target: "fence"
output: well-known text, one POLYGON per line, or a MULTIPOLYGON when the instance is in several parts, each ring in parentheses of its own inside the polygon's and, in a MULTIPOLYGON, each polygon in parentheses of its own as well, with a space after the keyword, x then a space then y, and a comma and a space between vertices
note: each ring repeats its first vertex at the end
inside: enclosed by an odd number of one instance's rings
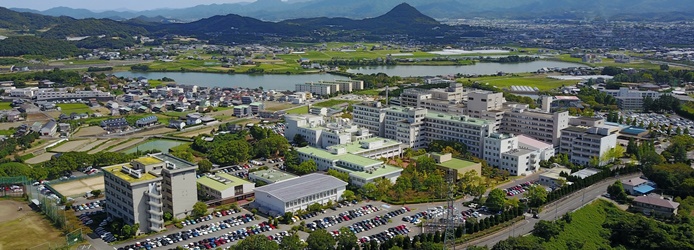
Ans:
POLYGON ((31 185, 30 181, 27 177, 23 176, 17 177, 0 177, 0 187, 2 187, 0 192, 0 196, 4 197, 11 196, 16 197, 20 197, 25 194, 27 194, 27 197, 31 197, 30 193, 31 191, 31 185), (22 189, 19 193, 12 189, 6 190, 5 187, 9 187, 14 185, 21 186, 22 189))

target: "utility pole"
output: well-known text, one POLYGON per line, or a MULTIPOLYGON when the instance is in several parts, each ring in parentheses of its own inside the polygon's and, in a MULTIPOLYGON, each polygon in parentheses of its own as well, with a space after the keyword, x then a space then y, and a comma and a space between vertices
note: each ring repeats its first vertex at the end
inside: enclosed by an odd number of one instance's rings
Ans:
POLYGON ((454 250, 456 242, 455 231, 456 224, 455 219, 455 206, 455 195, 456 189, 457 171, 453 170, 447 170, 446 181, 448 185, 446 190, 447 200, 445 228, 444 241, 444 250, 454 250))

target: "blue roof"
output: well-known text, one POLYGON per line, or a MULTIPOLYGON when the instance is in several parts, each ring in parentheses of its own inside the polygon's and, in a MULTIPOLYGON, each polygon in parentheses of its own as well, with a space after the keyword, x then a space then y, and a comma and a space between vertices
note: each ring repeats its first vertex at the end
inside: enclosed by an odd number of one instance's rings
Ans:
POLYGON ((647 131, 647 130, 642 128, 636 127, 630 127, 625 129, 624 129, 620 132, 622 133, 634 135, 638 135, 639 134, 647 131))
POLYGON ((639 185, 641 186, 634 187, 634 191, 635 191, 642 194, 646 194, 656 189, 649 185, 639 185))

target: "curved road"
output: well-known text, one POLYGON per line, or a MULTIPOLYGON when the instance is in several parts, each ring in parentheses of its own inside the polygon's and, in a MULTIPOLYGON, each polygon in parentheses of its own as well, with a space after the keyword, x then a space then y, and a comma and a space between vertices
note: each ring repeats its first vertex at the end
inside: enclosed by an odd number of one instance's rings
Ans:
POLYGON ((575 211, 596 199, 606 192, 608 186, 612 184, 617 180, 623 180, 640 176, 641 172, 617 177, 610 178, 578 191, 568 196, 545 206, 543 211, 539 215, 539 219, 532 218, 531 215, 526 214, 526 219, 498 232, 457 246, 464 247, 473 245, 493 247, 498 242, 506 239, 511 236, 518 236, 528 234, 533 230, 534 226, 540 219, 545 220, 554 220, 569 212, 575 211))

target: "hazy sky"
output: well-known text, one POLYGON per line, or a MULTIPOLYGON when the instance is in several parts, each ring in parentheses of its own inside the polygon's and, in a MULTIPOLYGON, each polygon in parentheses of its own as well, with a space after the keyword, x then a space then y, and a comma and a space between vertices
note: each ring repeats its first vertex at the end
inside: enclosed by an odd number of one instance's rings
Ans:
POLYGON ((224 3, 247 2, 251 2, 255 0, 0 0, 0 6, 8 8, 27 8, 39 10, 44 10, 56 7, 62 6, 74 8, 81 8, 100 11, 107 10, 120 10, 124 9, 135 10, 145 10, 165 8, 181 8, 204 4, 224 3))

